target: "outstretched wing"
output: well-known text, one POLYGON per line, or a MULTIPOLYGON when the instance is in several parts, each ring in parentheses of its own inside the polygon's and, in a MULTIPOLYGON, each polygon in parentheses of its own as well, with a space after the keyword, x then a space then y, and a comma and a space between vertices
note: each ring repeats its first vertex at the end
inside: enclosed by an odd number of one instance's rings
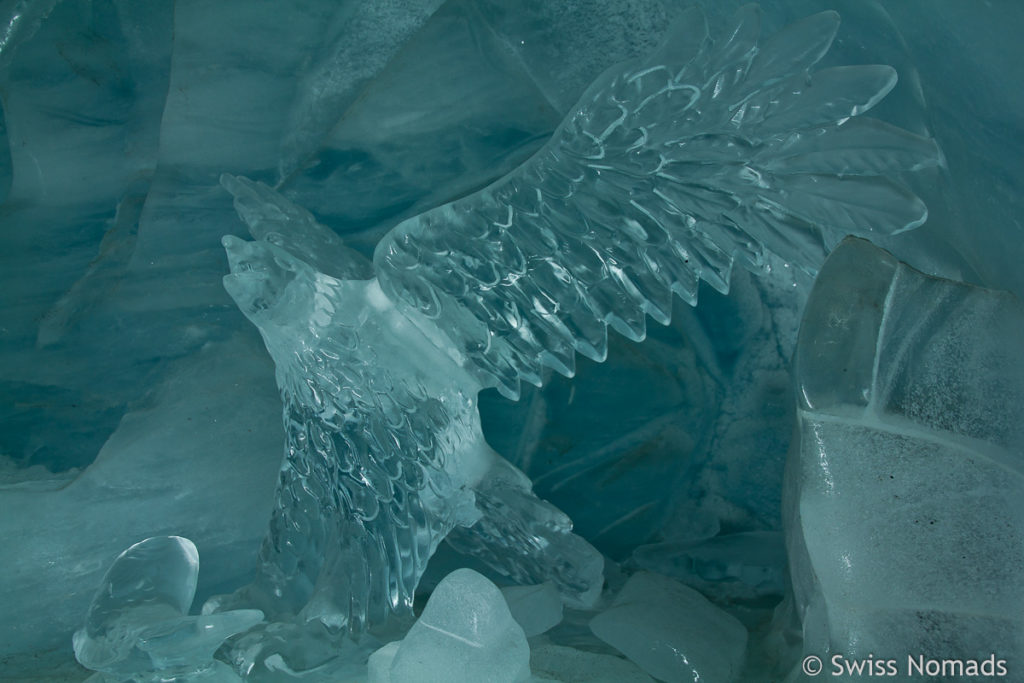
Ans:
POLYGON ((436 320, 481 381, 516 399, 522 378, 539 386, 543 364, 571 377, 577 352, 599 361, 606 355, 608 325, 635 341, 645 337, 645 314, 667 324, 673 292, 694 305, 700 279, 725 292, 734 263, 759 268, 765 249, 808 271, 816 271, 829 247, 845 234, 895 233, 921 224, 927 215, 923 202, 885 174, 937 164, 939 155, 933 141, 859 115, 873 107, 896 84, 896 74, 889 66, 853 66, 809 71, 829 49, 840 21, 834 11, 813 15, 759 44, 759 12, 752 6, 739 12, 734 30, 718 43, 709 40, 703 14, 691 10, 660 50, 647 61, 616 67, 593 84, 544 148, 514 172, 481 191, 401 223, 379 243, 374 260, 381 286, 391 299, 436 320))

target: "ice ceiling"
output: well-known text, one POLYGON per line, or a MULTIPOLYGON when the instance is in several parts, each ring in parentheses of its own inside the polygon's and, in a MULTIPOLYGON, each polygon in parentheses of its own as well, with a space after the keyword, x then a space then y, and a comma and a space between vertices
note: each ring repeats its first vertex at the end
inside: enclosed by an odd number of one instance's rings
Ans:
MULTIPOLYGON (((542 155, 561 145, 596 165, 594 151, 579 145, 603 114, 571 127, 578 99, 609 66, 706 54, 706 66, 729 62, 691 31, 658 52, 670 26, 694 26, 689 3, 666 0, 329 2, 48 0, 3 3, 0 64, 3 123, 0 314, 0 679, 85 680, 78 659, 120 681, 163 667, 186 680, 291 680, 469 680, 801 680, 808 657, 868 664, 906 676, 943 658, 1024 672, 1020 559, 1024 556, 1022 306, 1020 221, 1021 95, 1023 8, 955 2, 761 2, 761 42, 793 22, 829 8, 843 16, 834 42, 812 71, 847 65, 892 64, 901 80, 869 114, 888 124, 861 126, 860 110, 892 85, 882 67, 864 67, 826 93, 824 103, 867 97, 814 126, 841 125, 856 149, 837 167, 831 142, 790 154, 804 108, 777 130, 744 131, 741 146, 713 147, 715 127, 698 120, 689 151, 706 142, 697 176, 726 167, 762 173, 706 181, 733 197, 770 195, 778 225, 814 226, 831 258, 752 232, 771 251, 734 268, 710 256, 738 245, 733 235, 669 278, 675 252, 639 229, 656 247, 637 261, 698 306, 639 294, 639 318, 621 312, 633 289, 603 293, 563 248, 528 247, 575 278, 574 305, 629 336, 599 334, 579 321, 562 341, 546 314, 508 327, 534 330, 528 340, 493 349, 472 334, 499 319, 486 266, 513 262, 509 248, 487 251, 465 215, 501 207, 539 216, 524 197, 545 194, 592 217, 669 195, 672 184, 602 184, 542 155), (445 458, 387 475, 420 497, 397 504, 366 466, 310 478, 293 453, 381 452, 387 441, 364 413, 381 402, 319 398, 326 378, 345 388, 352 380, 399 406, 447 397, 448 413, 380 427, 445 458), (859 193, 854 210, 808 207, 804 180, 813 177, 891 176, 907 193, 859 193), (326 324, 338 345, 288 365, 289 351, 326 324), (512 172, 530 192, 474 193, 512 172), (547 166, 528 178, 513 171, 539 151, 547 166), (345 499, 331 514, 309 516, 311 501, 345 499), (927 222, 916 225, 914 194, 928 206, 927 222), (127 636, 110 625, 143 624, 127 636), (567 178, 583 191, 559 194, 567 178)), ((780 72, 802 82, 801 46, 827 41, 832 14, 789 35, 780 72)), ((741 2, 703 7, 717 46, 728 44, 741 2)), ((688 205, 702 235, 721 228, 721 207, 688 205)), ((629 152, 653 148, 665 113, 638 122, 646 137, 629 152)), ((525 311, 527 277, 509 305, 525 311)), ((786 101, 786 83, 765 100, 786 101)))

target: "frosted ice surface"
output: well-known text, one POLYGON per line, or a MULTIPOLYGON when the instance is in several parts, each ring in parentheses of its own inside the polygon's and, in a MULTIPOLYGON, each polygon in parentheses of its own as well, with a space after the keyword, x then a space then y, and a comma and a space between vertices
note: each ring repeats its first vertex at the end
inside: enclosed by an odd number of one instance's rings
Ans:
POLYGON ((562 601, 556 588, 549 582, 531 586, 511 586, 500 589, 514 619, 519 623, 528 638, 543 633, 559 623, 563 617, 562 601))
POLYGON ((1024 548, 1024 368, 1019 341, 1024 335, 1024 307, 1013 295, 923 275, 867 242, 850 239, 837 249, 823 267, 804 316, 795 362, 799 397, 800 450, 787 479, 787 520, 791 530, 791 570, 808 653, 887 657, 985 658, 994 653, 1020 667, 1024 629, 1021 559, 1024 548))
POLYGON ((187 680, 239 680, 226 666, 213 660, 213 654, 223 641, 261 621, 263 615, 255 610, 238 611, 212 616, 187 617, 196 590, 199 567, 198 553, 192 541, 179 537, 152 537, 131 546, 118 557, 105 576, 88 612, 85 626, 74 635, 75 654, 80 663, 91 669, 117 676, 130 676, 136 681, 187 680))
POLYGON ((648 572, 638 572, 631 577, 615 599, 610 608, 594 617, 589 624, 597 636, 620 651, 654 678, 671 683, 710 681, 725 683, 735 680, 743 664, 747 640, 747 630, 739 621, 712 604, 697 591, 665 577, 648 572))
POLYGON ((533 681, 556 681, 560 683, 653 683, 653 679, 631 662, 611 655, 594 653, 552 644, 544 644, 531 647, 530 664, 533 675, 533 681))
POLYGON ((547 99, 561 112, 567 111, 576 101, 589 84, 607 68, 617 63, 641 56, 655 48, 668 26, 671 14, 677 10, 672 3, 661 0, 599 0, 580 3, 552 3, 534 0, 518 3, 514 9, 499 0, 484 0, 480 5, 485 18, 518 56, 547 99))
MULTIPOLYGON (((468 569, 460 569, 450 574, 434 589, 420 617, 396 649, 388 672, 389 678, 371 678, 371 683, 433 683, 491 681, 495 683, 512 683, 528 680, 530 673, 530 652, 523 630, 512 617, 501 593, 496 586, 480 574, 468 569)), ((382 661, 373 663, 371 671, 376 672, 383 668, 382 661)))

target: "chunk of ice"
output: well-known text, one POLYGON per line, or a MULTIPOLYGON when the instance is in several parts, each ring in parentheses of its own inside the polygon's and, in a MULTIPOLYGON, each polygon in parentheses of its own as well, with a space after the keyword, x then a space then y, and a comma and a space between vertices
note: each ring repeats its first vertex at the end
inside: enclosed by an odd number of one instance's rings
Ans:
POLYGON ((994 652, 1020 667, 1024 596, 1020 559, 1024 554, 1024 500, 1020 495, 1024 470, 1024 369, 1019 342, 1024 335, 1024 306, 1012 295, 925 276, 865 241, 849 239, 826 262, 811 294, 801 329, 795 361, 799 406, 800 447, 787 475, 786 510, 789 551, 798 614, 802 615, 806 651, 820 656, 833 651, 849 658, 917 656, 982 660, 994 652))
POLYGON ((526 636, 531 637, 545 632, 562 621, 563 613, 561 598, 553 583, 547 582, 533 586, 509 586, 501 589, 511 614, 523 629, 526 636))
POLYGON ((487 681, 497 683, 511 683, 528 680, 530 651, 522 628, 515 622, 498 588, 481 574, 468 569, 459 569, 448 575, 437 587, 428 601, 421 616, 398 646, 392 643, 370 657, 369 683, 450 683, 454 681, 487 681), (392 650, 394 655, 389 667, 384 666, 392 650))
POLYGON ((132 546, 118 557, 105 576, 88 612, 85 625, 73 638, 76 657, 83 666, 106 674, 141 682, 149 681, 240 680, 225 664, 213 661, 213 654, 225 639, 262 621, 263 614, 254 610, 241 610, 215 615, 187 616, 197 585, 199 562, 195 545, 187 539, 176 536, 151 537, 132 546))
POLYGON ((663 576, 647 572, 639 572, 630 578, 609 609, 593 618, 589 625, 597 636, 623 653, 651 676, 670 683, 705 681, 724 683, 735 680, 742 666, 747 642, 747 631, 739 621, 712 604, 698 592, 663 576))

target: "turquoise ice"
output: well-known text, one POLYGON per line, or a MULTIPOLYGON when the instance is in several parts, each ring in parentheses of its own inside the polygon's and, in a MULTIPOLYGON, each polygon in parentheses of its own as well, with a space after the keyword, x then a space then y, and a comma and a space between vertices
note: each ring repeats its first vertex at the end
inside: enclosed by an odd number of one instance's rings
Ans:
POLYGON ((401 222, 376 246, 372 267, 338 243, 313 217, 267 188, 236 177, 224 180, 255 240, 224 239, 232 273, 223 281, 244 314, 258 327, 274 362, 285 407, 286 455, 270 532, 263 546, 259 579, 239 593, 210 602, 208 610, 253 604, 271 615, 289 615, 356 632, 384 624, 390 614, 407 615, 427 561, 443 538, 521 583, 553 581, 569 604, 590 606, 602 588, 601 555, 577 535, 564 514, 531 494, 529 480, 485 444, 475 396, 489 386, 515 399, 524 380, 539 386, 545 366, 571 378, 577 352, 599 362, 606 357, 609 327, 637 342, 646 336, 646 316, 667 325, 674 294, 695 305, 700 280, 726 293, 734 265, 764 271, 770 253, 812 274, 840 235, 894 234, 920 225, 928 215, 922 201, 887 175, 939 163, 934 142, 864 116, 897 82, 891 67, 869 65, 812 70, 830 47, 840 21, 834 11, 814 15, 764 40, 759 35, 760 10, 750 5, 739 12, 729 33, 712 41, 700 11, 685 12, 660 49, 645 59, 613 67, 588 89, 545 146, 519 168, 474 194, 401 222))
POLYGON ((336 0, 139 3, 132 0, 21 0, 0 5, 0 579, 0 678, 61 682, 145 680, 352 681, 391 676, 397 650, 408 644, 398 680, 415 679, 412 662, 430 663, 433 677, 453 678, 456 658, 492 675, 548 681, 799 680, 801 657, 920 656, 1002 662, 1019 671, 1020 440, 1018 334, 1022 276, 1021 95, 1023 10, 1014 3, 764 0, 760 11, 733 0, 704 4, 705 19, 690 0, 336 0), (447 613, 416 621, 426 603, 447 613))

